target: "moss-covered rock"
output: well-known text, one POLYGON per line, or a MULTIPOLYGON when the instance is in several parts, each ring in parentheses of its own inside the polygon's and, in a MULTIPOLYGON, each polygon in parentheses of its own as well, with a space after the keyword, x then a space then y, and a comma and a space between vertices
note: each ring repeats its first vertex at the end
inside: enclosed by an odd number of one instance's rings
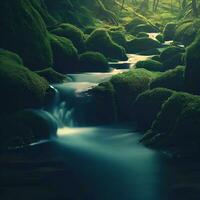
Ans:
POLYGON ((185 49, 183 48, 173 46, 169 46, 171 47, 168 47, 162 52, 160 56, 161 60, 161 61, 163 64, 165 68, 165 70, 172 69, 179 65, 184 65, 184 55, 185 49))
POLYGON ((136 121, 137 123, 138 128, 141 130, 148 130, 151 126, 152 123, 155 119, 157 114, 160 112, 162 104, 173 94, 173 91, 168 89, 161 88, 157 88, 155 89, 146 91, 146 92, 140 94, 136 99, 133 105, 132 113, 133 119, 133 121, 136 121))
POLYGON ((187 91, 192 93, 195 94, 200 94, 200 65, 199 67, 200 59, 200 37, 196 37, 198 38, 187 48, 186 57, 186 64, 185 81, 187 91))
POLYGON ((158 34, 156 37, 156 38, 160 43, 164 43, 164 38, 163 34, 158 34))
POLYGON ((141 61, 137 62, 136 64, 136 68, 142 68, 146 69, 150 71, 157 71, 161 72, 164 71, 164 67, 163 64, 157 61, 151 59, 147 59, 149 60, 141 61))
POLYGON ((154 55, 156 56, 152 56, 151 59, 156 61, 161 62, 161 60, 160 55, 154 55))
POLYGON ((96 52, 85 52, 79 56, 79 70, 82 72, 105 72, 109 71, 109 68, 108 61, 103 54, 96 52))
POLYGON ((174 39, 176 30, 176 24, 172 22, 171 22, 167 24, 166 25, 163 31, 163 36, 165 41, 169 41, 174 39))
POLYGON ((47 89, 49 88, 48 82, 35 73, 24 67, 20 58, 16 55, 8 51, 0 50, 0 89, 2 94, 0 100, 0 114, 4 114, 17 111, 18 110, 26 108, 30 108, 41 107, 43 104, 47 89))
POLYGON ((78 58, 77 49, 76 49, 71 41, 64 37, 57 36, 53 34, 49 34, 49 36, 52 48, 53 54, 53 68, 57 71, 61 73, 67 73, 76 72, 77 70, 78 58))
POLYGON ((123 47, 117 44, 113 41, 108 33, 105 29, 98 29, 94 31, 93 31, 87 39, 86 41, 86 45, 88 50, 91 51, 99 52, 103 54, 107 57, 111 59, 127 60, 127 58, 125 50, 123 47))
POLYGON ((153 33, 158 31, 156 28, 149 24, 140 24, 138 25, 133 29, 130 31, 128 32, 130 33, 134 35, 135 35, 141 32, 149 33, 153 33))
POLYGON ((44 78, 50 83, 60 83, 69 82, 71 81, 70 78, 67 77, 67 76, 57 72, 53 69, 51 68, 47 68, 36 72, 38 75, 44 78))
POLYGON ((135 36, 139 38, 145 38, 143 37, 149 38, 149 35, 145 32, 140 32, 135 36))
POLYGON ((138 17, 135 17, 132 21, 128 23, 125 27, 128 32, 134 29, 139 25, 142 24, 146 24, 146 22, 142 19, 138 17))
POLYGON ((126 46, 127 41, 126 40, 126 36, 124 32, 120 31, 109 31, 109 34, 112 40, 116 43, 125 48, 126 46))
POLYGON ((150 85, 150 89, 157 88, 161 87, 170 89, 178 91, 184 91, 185 81, 184 74, 185 76, 185 67, 183 66, 179 66, 174 69, 170 70, 169 70, 163 73, 152 81, 150 85))
POLYGON ((195 96, 185 93, 174 93, 163 105, 161 110, 157 117, 153 123, 151 128, 144 136, 141 141, 143 141, 145 144, 150 145, 156 147, 165 148, 172 145, 171 141, 170 140, 170 135, 171 133, 174 129, 176 125, 177 120, 179 119, 182 114, 182 112, 187 106, 190 102, 193 102, 199 100, 199 96, 195 96))
POLYGON ((17 146, 28 145, 28 144, 36 142, 43 139, 48 139, 52 137, 56 136, 57 130, 57 126, 56 122, 52 116, 48 113, 44 111, 40 110, 23 110, 18 112, 11 115, 7 116, 0 120, 3 122, 0 126, 0 130, 1 140, 3 143, 2 145, 6 147, 7 146, 17 146))
POLYGON ((114 88, 115 92, 117 106, 119 118, 121 120, 130 120, 130 117, 131 113, 130 113, 132 105, 134 101, 140 93, 141 93, 149 89, 149 85, 150 81, 157 75, 155 73, 148 71, 144 69, 134 69, 134 70, 113 76, 110 82, 111 82, 114 88))
POLYGON ((25 65, 33 70, 37 70, 42 68, 45 66, 52 66, 52 54, 48 36, 47 37, 47 32, 45 24, 39 13, 33 7, 30 1, 26 0, 20 1, 16 1, 9 0, 5 1, 0 1, 0 20, 1 28, 0 47, 12 51, 20 55, 23 59, 25 65))
POLYGON ((200 20, 195 20, 191 19, 193 20, 186 20, 178 24, 176 29, 175 38, 174 37, 175 41, 176 41, 180 42, 186 46, 190 45, 195 39, 199 31, 200 27, 200 20))
POLYGON ((76 107, 74 111, 74 117, 78 123, 80 125, 84 125, 82 126, 89 125, 103 125, 113 123, 115 123, 117 119, 117 112, 115 98, 115 92, 113 86, 110 82, 104 82, 106 83, 102 83, 90 90, 86 93, 87 98, 87 102, 85 97, 82 98, 84 99, 79 99, 77 103, 76 107))
POLYGON ((75 26, 71 24, 60 24, 58 27, 52 30, 51 29, 51 34, 52 33, 59 36, 69 38, 67 39, 71 40, 74 45, 77 49, 79 53, 83 52, 85 49, 85 41, 84 43, 85 38, 84 33, 80 30, 82 29, 80 29, 75 26))
POLYGON ((161 43, 157 41, 150 38, 137 38, 132 40, 127 43, 127 48, 126 48, 128 53, 141 53, 147 51, 153 50, 161 47, 162 46, 161 43))

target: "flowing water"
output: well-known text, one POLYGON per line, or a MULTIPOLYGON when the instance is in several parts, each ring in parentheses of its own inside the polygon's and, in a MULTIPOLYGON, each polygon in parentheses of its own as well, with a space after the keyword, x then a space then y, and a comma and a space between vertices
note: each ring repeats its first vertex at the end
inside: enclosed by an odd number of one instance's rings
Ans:
MULTIPOLYGON (((185 193, 182 193, 182 188, 175 183, 176 175, 179 172, 171 165, 171 161, 163 154, 149 149, 138 143, 138 141, 141 135, 134 131, 133 127, 125 124, 89 127, 78 127, 73 117, 74 109, 77 104, 75 102, 80 101, 84 92, 101 82, 109 80, 113 74, 122 73, 125 69, 116 69, 109 73, 93 73, 73 74, 69 75, 73 82, 53 86, 57 89, 53 108, 51 112, 57 120, 59 125, 58 138, 50 144, 46 144, 34 145, 27 150, 27 154, 47 162, 47 166, 39 167, 41 168, 32 169, 34 165, 31 163, 31 170, 27 168, 20 177, 25 177, 25 185, 9 187, 4 194, 4 199, 8 199, 12 195, 24 200, 27 195, 29 200, 35 199, 66 200, 176 200, 193 199, 185 193), (29 180, 31 180, 31 184, 29 186, 29 180)), ((135 60, 141 59, 144 60, 144 56, 129 55, 129 67, 133 67, 135 60)), ((90 97, 83 96, 85 101, 90 97)))

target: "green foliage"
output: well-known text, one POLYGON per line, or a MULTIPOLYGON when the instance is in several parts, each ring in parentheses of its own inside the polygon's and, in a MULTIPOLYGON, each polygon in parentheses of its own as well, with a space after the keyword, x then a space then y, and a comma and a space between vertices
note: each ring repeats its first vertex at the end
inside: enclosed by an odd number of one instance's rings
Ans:
POLYGON ((141 61, 137 62, 136 64, 136 68, 142 68, 146 69, 150 71, 160 71, 160 72, 164 71, 164 69, 163 64, 157 61, 151 59, 147 59, 149 60, 141 61))
POLYGON ((0 1, 0 20, 1 28, 0 47, 15 52, 20 55, 23 59, 26 66, 34 70, 42 69, 45 66, 52 66, 52 54, 46 28, 42 18, 41 17, 38 12, 34 9, 32 5, 28 0, 18 1, 6 0, 8 1, 0 1))
POLYGON ((140 94, 136 99, 133 105, 132 113, 133 117, 133 120, 137 122, 138 128, 141 130, 148 130, 151 126, 152 123, 156 117, 156 115, 160 112, 162 104, 173 94, 173 91, 168 89, 160 88, 156 88, 156 89, 145 91, 145 92, 140 94))
POLYGON ((155 40, 148 38, 137 38, 132 40, 127 43, 127 48, 126 48, 128 53, 144 53, 142 52, 153 50, 162 46, 161 43, 155 40))
POLYGON ((120 31, 109 31, 109 34, 112 40, 116 43, 125 48, 126 46, 127 41, 126 40, 126 36, 124 32, 120 31))
POLYGON ((169 46, 171 47, 168 47, 162 52, 160 56, 161 60, 161 61, 163 64, 165 68, 165 70, 172 69, 179 65, 184 65, 183 53, 185 52, 185 49, 183 48, 173 46, 169 46))
POLYGON ((53 52, 53 61, 54 69, 59 72, 63 73, 67 73, 74 72, 78 69, 76 69, 78 62, 78 57, 77 50, 74 46, 72 42, 68 39, 64 37, 57 36, 52 34, 49 34, 49 36, 53 52))
POLYGON ((164 38, 163 34, 158 34, 156 37, 156 38, 160 43, 164 43, 164 38))
POLYGON ((150 89, 157 88, 161 87, 170 89, 178 91, 182 91, 184 90, 185 82, 184 80, 185 68, 184 66, 179 66, 174 69, 170 70, 169 70, 163 73, 152 81, 150 85, 150 89))
POLYGON ((163 36, 165 41, 169 41, 174 39, 176 30, 176 24, 172 22, 168 23, 167 23, 163 31, 163 36))
POLYGON ((79 56, 79 67, 81 72, 105 72, 109 71, 109 68, 108 61, 103 54, 96 52, 85 52, 79 56))
POLYGON ((55 70, 51 68, 47 68, 36 72, 38 75, 44 78, 50 83, 59 83, 68 82, 71 80, 68 77, 62 74, 55 71, 55 70))
POLYGON ((57 27, 55 29, 51 30, 51 34, 52 33, 59 36, 68 38, 68 39, 72 41, 74 45, 77 49, 79 53, 84 51, 85 49, 85 41, 84 43, 85 38, 84 33, 80 30, 82 29, 80 29, 75 26, 71 24, 63 24, 65 23, 61 24, 57 27))
POLYGON ((26 108, 33 108, 42 107, 46 93, 49 86, 47 82, 42 78, 35 73, 24 67, 20 58, 16 55, 8 51, 0 50, 0 89, 2 94, 0 100, 0 114, 5 114, 17 111, 18 110, 26 108))
POLYGON ((56 136, 57 129, 57 125, 55 121, 50 114, 44 111, 38 110, 23 110, 18 112, 11 115, 7 116, 0 120, 3 122, 0 126, 0 129, 1 141, 3 141, 3 146, 18 146, 27 145, 42 139, 48 139, 53 136, 56 136))
POLYGON ((115 91, 117 107, 118 111, 119 119, 124 120, 130 119, 130 114, 131 116, 130 110, 132 106, 133 101, 136 99, 139 94, 149 89, 149 85, 150 81, 157 75, 155 73, 148 71, 144 69, 134 69, 134 70, 113 76, 110 82, 111 82, 113 86, 115 91))
POLYGON ((200 59, 200 37, 198 36, 194 42, 187 48, 186 55, 186 68, 185 77, 186 87, 187 91, 188 91, 194 94, 200 94, 200 86, 199 88, 200 82, 200 65, 199 67, 200 59))
POLYGON ((107 57, 111 59, 127 60, 127 58, 125 50, 123 47, 117 44, 113 41, 108 33, 105 29, 98 29, 94 31, 93 31, 87 39, 86 41, 86 45, 88 50, 91 51, 99 52, 103 54, 107 57))

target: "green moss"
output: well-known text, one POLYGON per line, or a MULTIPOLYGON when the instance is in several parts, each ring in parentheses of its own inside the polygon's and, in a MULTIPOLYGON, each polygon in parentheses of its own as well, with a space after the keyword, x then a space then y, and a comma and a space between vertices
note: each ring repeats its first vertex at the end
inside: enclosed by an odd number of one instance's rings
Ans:
POLYGON ((51 68, 47 68, 36 72, 38 75, 44 78, 50 83, 60 83, 67 82, 71 81, 68 77, 62 74, 55 71, 55 70, 51 68))
POLYGON ((52 54, 46 28, 42 18, 37 11, 33 8, 31 3, 27 0, 19 1, 15 1, 10 0, 6 1, 0 1, 0 20, 1 28, 0 47, 15 52, 20 55, 23 59, 25 65, 33 70, 37 70, 42 68, 45 66, 52 66, 52 54))
POLYGON ((164 43, 164 38, 163 34, 158 34, 156 37, 156 38, 160 43, 164 43))
POLYGON ((123 47, 117 44, 113 41, 108 33, 105 29, 98 29, 94 31, 93 31, 87 39, 86 42, 87 49, 90 51, 94 51, 99 52, 103 54, 107 57, 111 59, 127 60, 127 58, 125 50, 123 47))
POLYGON ((156 55, 152 57, 151 58, 151 59, 156 61, 161 62, 161 60, 160 55, 156 55))
POLYGON ((57 71, 61 73, 69 73, 77 71, 78 58, 77 49, 76 49, 71 41, 64 37, 57 36, 52 34, 49 34, 49 36, 53 52, 53 63, 54 67, 53 68, 57 71))
POLYGON ((125 27, 127 31, 130 31, 137 27, 137 26, 141 24, 145 24, 146 23, 143 19, 136 17, 132 20, 132 21, 128 23, 125 27))
POLYGON ((199 99, 199 97, 195 96, 185 93, 175 93, 164 103, 160 112, 157 116, 156 120, 153 123, 151 128, 144 136, 142 140, 144 143, 152 146, 161 147, 163 148, 167 146, 171 146, 170 137, 171 132, 173 131, 176 125, 177 120, 179 119, 182 114, 182 111, 186 108, 189 103, 195 101, 199 99))
POLYGON ((200 86, 199 88, 200 80, 200 65, 199 67, 200 59, 200 37, 198 36, 194 42, 187 48, 186 55, 186 66, 185 79, 186 87, 187 91, 192 93, 195 94, 200 94, 200 86))
POLYGON ((161 87, 170 89, 178 91, 184 91, 184 87, 185 85, 184 81, 185 67, 183 66, 179 66, 174 69, 170 70, 169 70, 163 73, 158 77, 153 80, 150 85, 150 89, 157 88, 161 87))
POLYGON ((142 68, 146 69, 150 71, 160 71, 160 72, 164 71, 164 69, 163 64, 157 61, 149 59, 150 60, 140 61, 136 63, 136 68, 142 68))
POLYGON ((105 72, 109 71, 109 68, 108 61, 103 54, 96 52, 85 52, 79 56, 79 70, 83 72, 105 72))
POLYGON ((179 65, 184 65, 184 61, 183 57, 184 55, 185 49, 183 48, 172 46, 171 47, 167 47, 161 54, 160 56, 161 60, 161 61, 163 64, 165 68, 165 70, 172 69, 179 65))
POLYGON ((147 51, 154 50, 152 49, 160 48, 162 45, 158 41, 148 38, 137 38, 132 40, 127 43, 127 48, 126 48, 128 53, 141 53, 147 51))
POLYGON ((166 89, 162 88, 156 88, 158 89, 150 90, 140 94, 136 99, 133 105, 132 113, 133 117, 133 121, 136 121, 139 129, 142 130, 148 130, 151 126, 152 123, 155 119, 157 114, 160 112, 162 104, 173 94, 173 91, 171 90, 166 89))
POLYGON ((169 41, 174 39, 176 30, 176 24, 175 23, 171 23, 171 22, 167 24, 166 25, 163 31, 163 36, 165 41, 169 41))
POLYGON ((65 23, 61 24, 56 28, 51 31, 51 33, 52 33, 59 36, 69 38, 67 39, 71 40, 74 45, 77 49, 79 53, 84 51, 85 49, 85 44, 84 42, 85 38, 84 34, 80 29, 75 26, 71 24, 63 24, 65 23))
POLYGON ((175 41, 176 41, 180 42, 186 46, 190 45, 195 39, 195 38, 197 35, 199 31, 200 25, 200 20, 187 20, 185 21, 184 21, 177 26, 175 37, 175 41))
POLYGON ((1 140, 4 143, 1 145, 8 146, 18 146, 27 145, 31 143, 36 142, 42 139, 48 139, 51 137, 56 136, 57 129, 57 125, 55 121, 52 116, 48 113, 44 111, 38 110, 23 110, 8 116, 4 117, 3 122, 0 126, 1 140))
POLYGON ((131 116, 130 110, 132 106, 133 101, 136 99, 139 94, 149 89, 149 85, 150 81, 157 75, 155 73, 148 71, 144 69, 134 69, 134 70, 113 76, 110 82, 111 82, 113 86, 115 91, 117 107, 118 111, 119 119, 124 120, 130 119, 130 114, 131 116))
POLYGON ((135 35, 141 32, 152 33, 157 32, 157 29, 152 26, 153 25, 145 24, 140 24, 138 25, 133 29, 128 32, 134 35, 135 35))
POLYGON ((24 67, 21 62, 21 59, 16 55, 7 51, 0 50, 0 88, 2 95, 0 99, 0 114, 4 114, 14 112, 18 110, 26 108, 30 108, 41 107, 43 104, 46 93, 49 86, 47 82, 42 78, 35 73, 24 67), (14 97, 14 102, 13 100, 14 97))
POLYGON ((91 97, 90 100, 84 101, 83 100, 84 105, 79 106, 80 109, 77 109, 75 113, 76 117, 77 118, 79 123, 85 125, 85 122, 89 123, 89 125, 103 125, 112 123, 112 124, 116 122, 117 118, 117 112, 115 98, 115 92, 113 87, 111 83, 110 82, 106 82, 100 84, 96 87, 87 92, 91 97))
POLYGON ((109 31, 109 34, 112 40, 116 43, 122 46, 122 47, 126 47, 126 42, 127 44, 126 37, 126 36, 124 32, 120 31, 109 31))
POLYGON ((145 38, 143 37, 149 38, 149 35, 145 32, 140 32, 135 36, 139 38, 145 38))

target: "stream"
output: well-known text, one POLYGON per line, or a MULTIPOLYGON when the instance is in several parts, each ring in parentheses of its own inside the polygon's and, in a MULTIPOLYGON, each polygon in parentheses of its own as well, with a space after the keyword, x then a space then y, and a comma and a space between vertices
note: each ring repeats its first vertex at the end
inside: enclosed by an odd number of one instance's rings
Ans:
POLYGON ((114 63, 110 63, 111 66, 119 66, 108 73, 93 73, 71 74, 69 75, 73 81, 68 83, 53 85, 57 92, 52 113, 57 120, 59 126, 58 137, 55 141, 34 145, 26 150, 27 157, 32 158, 24 166, 23 162, 13 165, 6 165, 0 177, 4 177, 4 172, 12 171, 13 168, 18 170, 18 174, 12 173, 10 178, 12 182, 7 178, 8 185, 0 190, 3 200, 12 199, 11 197, 21 200, 25 199, 62 200, 177 200, 192 199, 193 195, 195 200, 196 194, 192 191, 192 197, 190 191, 184 189, 187 185, 177 183, 177 175, 181 171, 173 165, 171 160, 164 154, 147 148, 137 142, 141 136, 128 124, 122 124, 102 126, 95 126, 77 127, 73 117, 74 107, 73 100, 80 97, 82 93, 102 82, 110 79, 112 75, 126 71, 127 66, 130 68, 134 67, 135 62, 139 60, 146 60, 148 56, 129 55, 129 60, 125 62, 114 63))

